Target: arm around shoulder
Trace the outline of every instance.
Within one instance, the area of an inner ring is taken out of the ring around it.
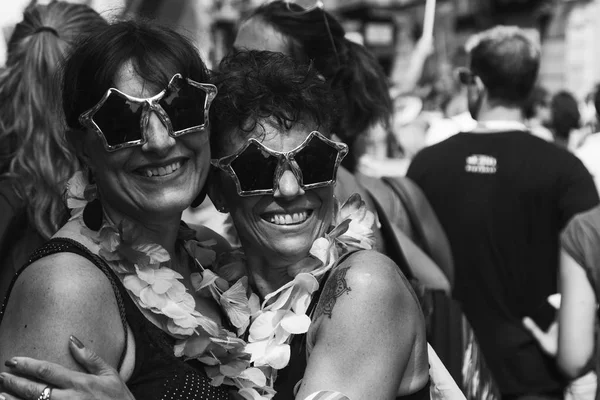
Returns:
[[[116,368],[125,344],[125,330],[112,286],[104,273],[84,258],[71,253],[57,253],[43,258],[30,265],[23,271],[13,287],[0,327],[0,358],[4,360],[14,356],[26,356],[55,362],[72,369],[81,370],[80,366],[73,360],[68,348],[68,339],[71,334],[86,339],[86,344],[111,365]]]
[[[352,399],[394,399],[414,348],[419,330],[424,324],[423,317],[416,299],[407,282],[395,264],[388,257],[373,251],[360,251],[349,257],[334,269],[326,282],[313,319],[316,338],[314,347],[310,355],[302,386],[296,398],[301,398],[319,390],[334,390],[343,393]]]

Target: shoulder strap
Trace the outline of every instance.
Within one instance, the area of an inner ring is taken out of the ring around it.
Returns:
[[[127,351],[128,333],[126,314],[123,296],[118,278],[103,259],[93,253],[82,244],[74,240],[67,238],[53,238],[33,253],[28,261],[19,271],[14,277],[9,287],[7,294],[0,311],[0,323],[6,307],[8,297],[18,277],[27,266],[44,257],[53,254],[64,252],[71,252],[86,258],[102,271],[109,281],[113,290],[117,303],[121,320],[124,328],[124,340],[125,346],[120,357],[118,364],[118,369],[120,369]]]
[[[390,220],[390,217],[381,203],[380,199],[367,189],[366,191],[371,199],[375,207],[381,227],[382,234],[385,240],[385,245],[386,255],[392,259],[398,266],[404,275],[410,280],[414,279],[414,274],[408,266],[408,264],[400,243],[398,239],[396,229]]]
[[[23,202],[19,197],[15,189],[9,180],[0,181],[0,259],[2,263],[0,273],[2,292],[0,296],[3,296],[6,286],[21,265],[28,257],[28,251],[39,244],[35,238],[33,238],[33,233],[38,234],[29,225],[26,208]]]
[[[453,287],[454,277],[454,269],[452,256],[449,242],[443,229],[432,208],[421,189],[413,182],[409,178],[391,177],[383,177],[383,181],[391,187],[401,200],[409,215],[414,232],[417,240],[424,250],[442,270]]]
[[[17,194],[16,189],[10,182],[9,180],[4,180],[0,182],[0,196],[4,197],[9,204],[13,209],[19,209],[23,207],[23,202]]]

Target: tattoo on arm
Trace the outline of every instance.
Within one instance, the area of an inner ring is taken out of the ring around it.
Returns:
[[[331,318],[333,309],[337,300],[342,294],[350,292],[351,290],[346,281],[346,274],[350,266],[339,268],[333,270],[328,280],[324,283],[325,285],[315,312],[315,316],[318,317],[323,314]]]

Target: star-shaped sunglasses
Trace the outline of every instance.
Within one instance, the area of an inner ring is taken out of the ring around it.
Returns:
[[[279,181],[286,168],[290,169],[296,178],[301,188],[305,190],[329,186],[335,184],[337,171],[341,162],[348,152],[348,148],[346,144],[329,139],[317,131],[312,131],[302,143],[291,151],[283,152],[273,150],[265,146],[255,138],[249,139],[246,144],[233,154],[217,159],[212,159],[211,164],[230,175],[235,182],[238,194],[242,196],[265,195],[273,194],[278,187]]]
[[[81,125],[97,133],[102,139],[106,150],[110,152],[129,147],[140,146],[147,142],[146,130],[151,112],[155,112],[166,127],[170,136],[175,137],[194,132],[202,132],[207,142],[209,135],[207,128],[209,109],[210,105],[217,93],[216,87],[210,84],[200,83],[183,77],[178,73],[173,76],[166,88],[156,95],[148,98],[139,98],[128,95],[115,88],[109,88],[105,94],[95,106],[81,114],[79,118]]]

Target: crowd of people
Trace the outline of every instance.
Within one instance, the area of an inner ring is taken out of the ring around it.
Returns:
[[[465,45],[466,64],[453,73],[456,97],[443,101],[433,95],[445,114],[436,121],[405,94],[417,85],[414,70],[398,96],[376,58],[364,47],[348,39],[341,23],[318,2],[308,9],[289,1],[274,0],[251,11],[240,24],[230,53],[210,71],[194,43],[173,29],[135,15],[109,22],[87,5],[59,1],[29,5],[9,40],[6,66],[0,71],[0,360],[0,400],[127,399],[240,399],[253,400],[372,399],[509,400],[600,399],[595,377],[600,368],[596,330],[600,289],[600,208],[594,129],[582,122],[579,103],[567,90],[551,95],[538,84],[540,46],[519,27],[497,26],[474,35]],[[364,173],[365,153],[374,130],[396,138],[407,167],[391,176]],[[430,51],[424,37],[410,68],[418,69]]]

